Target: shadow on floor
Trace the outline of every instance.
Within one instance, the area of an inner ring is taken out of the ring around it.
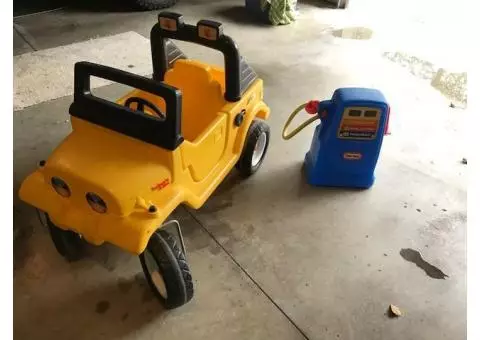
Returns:
[[[226,6],[216,10],[215,14],[230,21],[245,25],[255,26],[260,27],[267,27],[271,26],[266,18],[261,18],[252,13],[247,10],[245,6],[234,5],[236,6]]]
[[[275,204],[279,205],[281,204],[290,205],[292,200],[298,203],[310,201],[311,199],[329,201],[343,197],[350,196],[353,200],[356,195],[362,195],[365,190],[353,188],[333,187],[318,187],[308,184],[304,173],[303,162],[293,162],[287,166],[276,169],[267,173],[267,169],[261,169],[255,174],[248,178],[242,178],[236,170],[233,170],[224,180],[205,203],[198,211],[199,215],[213,214],[232,207],[248,198],[256,202],[257,205],[262,205],[267,206],[271,201],[272,197],[275,197]],[[243,197],[240,201],[236,196]]]
[[[245,5],[236,5],[232,6],[226,6],[216,10],[214,13],[217,15],[226,19],[240,24],[261,27],[275,27],[270,24],[268,17],[268,12],[262,17],[259,15],[248,11]],[[314,7],[319,8],[334,9],[337,7],[330,3],[325,1],[311,0],[301,2],[300,6]]]
[[[299,2],[299,5],[307,5],[312,7],[330,9],[337,9],[337,6],[334,4],[330,2],[323,0],[302,0],[300,4]]]
[[[39,225],[37,220],[37,216],[34,209],[30,209],[24,204],[13,205],[13,266],[14,272],[24,266],[25,262],[31,254],[29,243],[29,240],[35,232]]]
[[[119,12],[117,13],[130,12],[143,12],[150,10],[142,8],[135,4],[136,0],[106,0],[98,1],[92,0],[74,1],[70,0],[68,4],[66,11],[78,12],[80,11],[87,12],[107,12],[112,13]],[[175,0],[163,0],[167,3],[173,3]],[[162,9],[151,10],[154,11],[161,11]],[[168,6],[163,9],[167,10],[170,6]]]

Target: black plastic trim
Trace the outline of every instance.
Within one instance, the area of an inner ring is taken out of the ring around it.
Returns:
[[[185,41],[194,43],[217,50],[223,53],[225,64],[225,82],[226,86],[225,99],[230,102],[235,102],[240,100],[241,96],[250,85],[256,78],[255,72],[247,65],[241,65],[245,62],[241,57],[236,44],[232,38],[223,34],[221,23],[208,20],[200,20],[196,26],[184,23],[183,16],[177,13],[165,12],[161,12],[158,17],[170,18],[177,21],[177,31],[166,30],[162,29],[158,23],[154,25],[150,33],[152,54],[153,72],[153,78],[158,81],[163,81],[165,74],[172,63],[167,52],[170,39]],[[218,34],[217,40],[210,40],[198,36],[198,25],[206,25],[216,29]],[[242,78],[242,71],[246,71],[248,78]],[[243,83],[240,79],[244,79]]]
[[[74,87],[74,101],[71,105],[69,111],[71,115],[148,143],[170,150],[176,149],[183,141],[181,133],[181,117],[182,107],[181,92],[174,87],[135,74],[102,65],[86,62],[79,62],[75,64]],[[90,82],[91,76],[130,86],[163,98],[166,104],[166,116],[165,120],[149,115],[139,111],[135,111],[122,105],[95,96],[91,93]]]

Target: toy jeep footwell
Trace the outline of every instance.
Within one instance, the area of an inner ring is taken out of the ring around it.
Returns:
[[[159,300],[168,308],[180,307],[193,297],[193,282],[185,256],[181,234],[177,227],[179,237],[173,237],[164,227],[168,224],[179,225],[176,221],[164,223],[172,211],[182,203],[196,209],[200,208],[234,166],[244,176],[250,176],[260,167],[268,147],[270,132],[264,121],[269,116],[269,109],[263,101],[263,83],[241,56],[233,40],[222,32],[222,24],[201,19],[196,25],[187,25],[180,14],[163,12],[151,31],[151,41],[153,68],[153,80],[109,67],[81,61],[75,65],[74,100],[70,108],[72,131],[45,161],[40,162],[38,169],[26,178],[20,189],[20,198],[43,212],[57,251],[69,261],[80,259],[85,241],[97,245],[108,242],[139,256],[148,281]],[[170,39],[192,42],[221,51],[224,55],[225,69],[220,68],[187,58]],[[90,89],[90,79],[94,76],[136,88],[114,103],[93,95]]]

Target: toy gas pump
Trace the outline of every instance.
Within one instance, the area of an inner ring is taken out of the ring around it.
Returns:
[[[284,126],[282,136],[286,141],[294,136],[304,128],[318,119],[322,122],[316,126],[311,146],[305,157],[305,168],[307,181],[311,184],[317,186],[330,186],[368,188],[372,186],[375,179],[374,172],[379,156],[384,135],[387,133],[390,108],[383,95],[379,90],[363,88],[341,88],[336,90],[330,100],[320,101],[311,101],[298,107],[290,116]],[[287,134],[287,129],[294,117],[304,109],[308,113],[314,115],[291,132]]]

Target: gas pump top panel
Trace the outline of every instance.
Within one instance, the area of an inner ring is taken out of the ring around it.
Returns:
[[[373,89],[355,88],[349,88],[347,89],[338,89],[334,94],[333,99],[338,105],[338,110],[337,114],[341,117],[337,133],[337,137],[341,139],[358,140],[376,140],[383,114],[387,114],[388,110],[388,105],[384,97],[380,92]]]
[[[344,110],[338,132],[338,138],[347,139],[372,140],[376,138],[380,114],[380,110],[368,107],[349,107]]]

